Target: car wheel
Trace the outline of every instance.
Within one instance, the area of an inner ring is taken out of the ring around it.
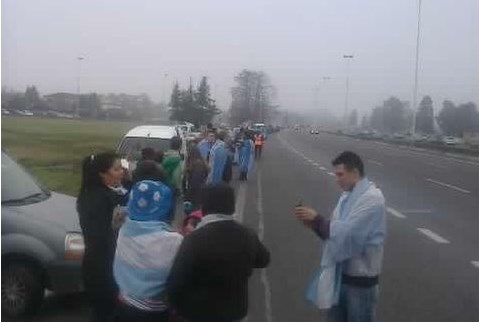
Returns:
[[[1,296],[2,308],[1,307],[2,314],[11,317],[19,317],[34,313],[40,306],[43,300],[44,292],[40,277],[37,271],[25,264],[19,263],[12,263],[3,268],[2,269]]]

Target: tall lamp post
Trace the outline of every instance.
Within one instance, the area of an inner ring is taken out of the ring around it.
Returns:
[[[164,103],[165,99],[165,88],[167,77],[170,75],[167,73],[165,73],[161,76],[163,76],[161,84],[161,97],[160,102],[163,103]]]
[[[415,74],[414,86],[413,101],[413,107],[412,128],[411,132],[413,137],[415,136],[416,128],[416,115],[417,103],[418,83],[418,79],[419,57],[420,38],[421,16],[421,8],[422,0],[419,0],[418,5],[418,9],[417,30],[416,51]]]
[[[80,90],[81,72],[81,65],[82,61],[86,58],[80,56],[78,57],[77,58],[78,65],[77,68],[77,102],[75,114],[78,118],[80,116],[79,112],[80,108]]]
[[[350,61],[355,57],[352,55],[344,55],[343,58],[346,59],[347,63],[347,68],[346,85],[345,104],[344,118],[345,126],[346,128],[348,124],[348,120],[349,100],[349,89],[350,65]]]

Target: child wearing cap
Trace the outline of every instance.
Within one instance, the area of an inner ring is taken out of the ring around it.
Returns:
[[[166,302],[165,284],[178,249],[182,241],[182,236],[170,227],[170,211],[172,207],[172,190],[162,182],[147,180],[136,182],[131,191],[128,206],[128,216],[119,233],[114,263],[114,276],[119,288],[119,305],[116,317],[118,321],[168,321],[168,308]]]

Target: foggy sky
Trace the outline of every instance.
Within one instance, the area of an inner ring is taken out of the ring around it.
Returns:
[[[107,92],[148,93],[155,101],[169,96],[172,84],[176,79],[184,86],[188,84],[190,75],[196,84],[202,75],[208,75],[222,110],[230,105],[230,89],[235,74],[244,68],[264,70],[270,77],[278,92],[277,102],[284,109],[300,111],[314,108],[314,87],[320,86],[318,105],[339,115],[343,115],[345,100],[346,61],[342,58],[345,53],[355,55],[350,67],[350,109],[356,108],[365,113],[391,95],[412,102],[417,20],[417,0],[330,0],[294,1],[238,0],[234,1],[214,0],[191,1],[115,0],[2,0],[2,85],[23,91],[28,84],[35,84],[42,94],[62,91],[76,93],[77,57],[84,56],[81,74],[81,92]],[[419,102],[423,95],[431,94],[437,112],[445,98],[459,102],[472,101],[478,103],[478,54],[479,46],[478,23],[478,0],[423,0],[422,7],[419,88]],[[323,76],[333,77],[331,81],[321,82]]]

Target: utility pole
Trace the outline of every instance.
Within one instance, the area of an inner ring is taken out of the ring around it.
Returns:
[[[169,75],[168,73],[164,73],[161,82],[161,97],[160,102],[163,103],[164,103],[165,99],[165,90],[166,80]]]
[[[81,70],[81,63],[84,59],[84,57],[77,57],[78,64],[77,75],[77,102],[75,112],[75,116],[79,117],[80,116],[79,112],[80,108],[80,88]]]
[[[345,127],[349,126],[348,125],[348,119],[349,99],[349,88],[350,60],[354,58],[354,56],[352,55],[344,55],[343,58],[347,60],[347,68],[346,85],[345,104],[344,118],[345,123]]]
[[[414,86],[413,101],[413,108],[412,106],[413,113],[412,128],[411,132],[413,138],[415,135],[416,129],[416,114],[417,104],[418,82],[418,78],[419,56],[420,38],[421,16],[421,8],[422,0],[418,0],[418,8],[417,31],[416,51],[415,74]]]

